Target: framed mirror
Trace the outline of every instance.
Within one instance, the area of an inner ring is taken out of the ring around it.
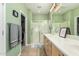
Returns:
[[[61,27],[63,28],[60,28],[59,36],[61,37],[66,38],[67,28],[65,27]]]
[[[67,33],[68,34],[71,35],[70,28],[68,27],[61,27],[60,29],[59,36],[65,38],[66,38]]]

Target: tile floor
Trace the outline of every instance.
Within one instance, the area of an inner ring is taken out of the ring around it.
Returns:
[[[37,48],[25,47],[22,49],[21,56],[39,56],[40,55],[40,51],[39,50],[41,49]]]

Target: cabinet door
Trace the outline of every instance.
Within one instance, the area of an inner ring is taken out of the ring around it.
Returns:
[[[50,54],[48,52],[48,45],[49,47],[48,42],[48,38],[47,40],[46,36],[44,40],[45,44],[44,46],[46,55]]]
[[[44,46],[48,45],[48,40],[44,35]]]
[[[44,51],[46,56],[47,54],[47,47],[48,43],[47,45],[47,39],[45,35],[44,38]]]
[[[48,40],[48,48],[47,46],[48,50],[48,55],[51,56],[52,54],[52,44],[50,40]]]
[[[60,53],[57,47],[52,43],[52,56],[59,56],[60,54]]]
[[[45,37],[44,40],[44,45],[45,51],[47,56],[51,56],[52,50],[52,46],[50,40],[47,40],[49,39]]]
[[[64,56],[64,55],[52,42],[52,56]]]
[[[52,56],[58,56],[58,51],[56,47],[55,47],[53,43],[52,44]]]
[[[64,56],[64,55],[59,49],[58,52],[58,56]]]

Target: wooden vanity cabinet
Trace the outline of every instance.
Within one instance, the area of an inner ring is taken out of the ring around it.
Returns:
[[[52,43],[48,38],[44,36],[44,50],[46,55],[49,56],[64,56],[64,54]]]
[[[44,49],[47,56],[51,56],[52,54],[52,49],[51,46],[52,48],[52,44],[45,36],[44,38]]]
[[[55,48],[54,44],[52,44],[52,56],[57,56],[58,55],[58,51],[56,47]]]
[[[52,56],[64,56],[64,55],[52,42]]]

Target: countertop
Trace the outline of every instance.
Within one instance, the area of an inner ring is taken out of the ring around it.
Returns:
[[[54,44],[64,55],[69,56],[79,56],[79,37],[77,36],[76,38],[75,35],[70,35],[66,38],[59,37],[58,35],[47,34],[43,34],[53,43],[54,43]]]

